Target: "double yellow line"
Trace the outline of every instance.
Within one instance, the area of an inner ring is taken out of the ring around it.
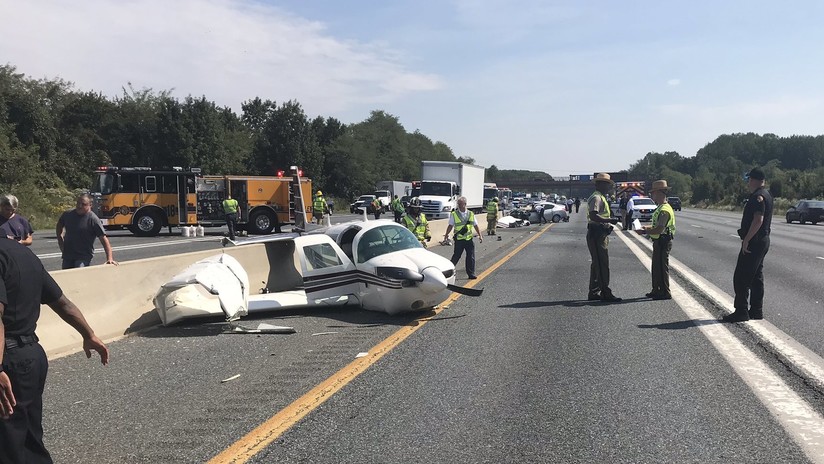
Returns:
[[[395,347],[424,325],[432,316],[410,322],[371,349],[366,357],[358,358],[331,376],[257,427],[208,462],[212,464],[222,464],[229,463],[238,464],[246,462],[260,452],[287,430],[367,369]],[[477,280],[471,281],[465,286],[472,288],[552,227],[550,225],[535,234],[478,276]],[[448,299],[435,309],[433,315],[437,315],[446,307],[461,297],[459,293],[452,293]]]

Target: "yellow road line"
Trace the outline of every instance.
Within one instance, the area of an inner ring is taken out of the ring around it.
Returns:
[[[229,463],[238,464],[246,462],[257,454],[305,416],[315,409],[399,344],[424,325],[431,316],[410,322],[368,351],[368,355],[355,360],[328,378],[260,425],[209,461],[209,464],[220,464]],[[545,232],[550,229],[551,225],[538,232],[478,276],[477,280],[471,281],[465,286],[472,288]],[[434,310],[436,315],[442,311],[444,307],[458,300],[461,295],[454,292],[447,300]]]

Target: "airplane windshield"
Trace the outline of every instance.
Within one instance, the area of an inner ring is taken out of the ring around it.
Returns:
[[[357,251],[357,263],[363,263],[377,256],[401,250],[416,248],[422,248],[421,244],[413,234],[407,228],[389,225],[374,228],[364,233],[358,244]]]

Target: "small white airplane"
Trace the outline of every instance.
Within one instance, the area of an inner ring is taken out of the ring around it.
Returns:
[[[385,312],[391,315],[432,308],[446,300],[452,292],[479,297],[484,290],[455,286],[455,266],[447,259],[425,249],[407,228],[388,220],[377,220],[365,222],[353,222],[331,226],[319,233],[262,236],[226,243],[240,247],[256,244],[263,244],[256,253],[237,253],[239,259],[224,253],[207,258],[191,265],[162,286],[153,301],[164,326],[189,318],[224,315],[227,321],[234,321],[248,313],[282,308],[348,305],[359,305],[368,310]],[[250,281],[263,283],[259,291],[250,294]]]

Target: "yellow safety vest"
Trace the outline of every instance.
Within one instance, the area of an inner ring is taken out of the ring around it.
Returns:
[[[327,205],[324,197],[322,196],[316,196],[313,204],[313,208],[321,213],[322,213],[327,209]]]
[[[417,219],[417,221],[407,214],[403,218],[407,229],[411,231],[416,237],[419,241],[423,241],[427,238],[427,221],[424,214],[422,212]]]
[[[490,200],[487,204],[487,218],[490,219],[497,219],[498,211],[499,211],[497,202],[491,201]]]
[[[461,220],[457,210],[453,210],[452,213],[455,225],[455,240],[465,240],[467,241],[472,240],[473,236],[474,218],[474,212],[469,211],[465,222],[461,222]]]
[[[611,212],[608,200],[606,198],[600,191],[596,191],[588,198],[588,203],[593,197],[598,196],[601,200],[604,206],[604,212],[597,214],[605,219],[611,219]],[[590,218],[588,222],[595,223]]]
[[[223,207],[224,213],[227,214],[237,213],[238,208],[238,204],[237,200],[233,199],[227,199],[225,200],[224,200],[222,205]]]
[[[652,221],[653,227],[657,227],[659,214],[662,212],[666,212],[668,214],[669,218],[668,222],[664,231],[663,235],[669,235],[674,237],[675,229],[675,218],[674,211],[672,207],[669,203],[664,203],[657,207],[652,216]],[[657,239],[663,234],[649,234],[651,239]]]

